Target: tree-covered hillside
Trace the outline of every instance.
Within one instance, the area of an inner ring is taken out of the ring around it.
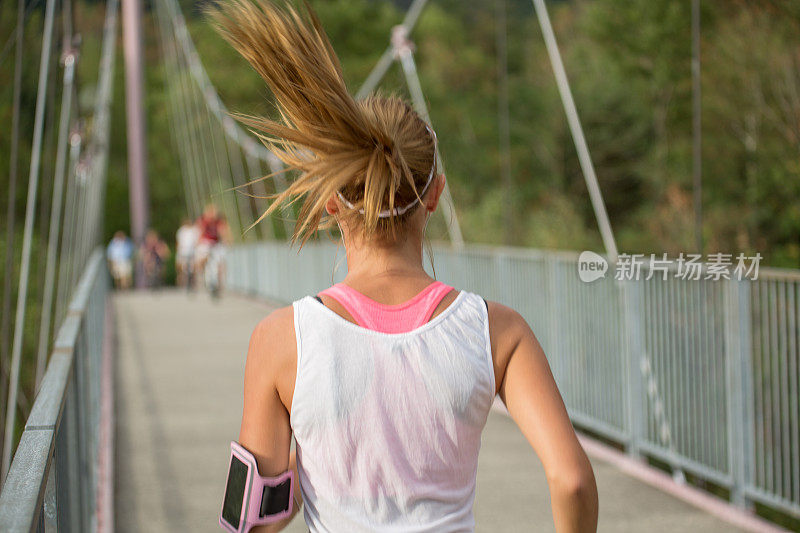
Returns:
[[[603,249],[536,18],[529,0],[507,0],[507,26],[512,192],[504,195],[498,127],[498,81],[496,3],[431,0],[412,35],[422,84],[441,143],[459,217],[467,241],[551,248]],[[690,3],[667,0],[575,0],[548,3],[613,227],[622,250],[672,253],[695,250],[692,200]],[[800,267],[800,9],[791,3],[774,0],[710,0],[702,2],[703,195],[705,251],[760,252],[769,265]],[[163,69],[155,23],[148,6],[145,16],[146,102],[153,223],[163,234],[172,234],[184,210],[179,169],[169,131]],[[312,0],[342,60],[349,85],[354,92],[385,49],[392,26],[403,19],[402,3],[385,0]],[[229,109],[250,113],[273,113],[265,85],[210,27],[197,3],[183,1],[183,9],[207,71]],[[108,194],[107,232],[128,226],[123,72],[121,50],[115,88],[113,152]],[[78,2],[75,19],[83,34],[81,83],[87,99],[94,79],[102,4]],[[41,24],[41,7],[34,7],[28,20],[23,113],[23,139],[30,139],[36,78],[37,29]],[[9,123],[13,55],[0,62],[0,115]],[[9,133],[6,127],[0,133],[0,187],[6,191]],[[0,8],[0,33],[10,36],[15,7],[7,1]],[[398,67],[381,84],[384,91],[406,92]],[[26,170],[28,143],[23,141],[20,168]],[[18,214],[24,202],[25,186],[18,188]],[[434,228],[432,238],[444,237],[442,228]]]
[[[505,0],[507,25],[498,24],[498,0],[430,0],[412,35],[421,80],[441,147],[459,220],[467,242],[578,250],[604,250],[531,0]],[[692,164],[691,2],[687,0],[548,0],[549,9],[620,251],[667,254],[695,251]],[[702,90],[703,252],[760,253],[766,266],[800,268],[800,3],[796,0],[702,0]],[[0,1],[0,275],[5,296],[0,347],[0,418],[4,412],[13,310],[17,293],[45,6],[44,0],[23,0],[25,9],[16,193],[9,194],[17,1]],[[90,132],[105,2],[94,0],[57,1],[54,47],[50,68],[41,165],[23,340],[18,430],[28,414],[34,393],[35,356],[42,314],[43,284],[63,71],[58,59],[64,51],[64,6],[70,5],[78,50],[76,105],[84,135]],[[186,211],[178,150],[170,135],[170,106],[152,0],[144,0],[145,103],[152,226],[170,241]],[[319,15],[341,59],[349,87],[354,93],[386,48],[392,27],[399,23],[410,0],[308,0]],[[265,84],[208,25],[199,2],[180,0],[191,34],[209,76],[229,110],[253,114],[274,114]],[[124,65],[121,34],[117,48],[105,225],[106,241],[116,229],[129,230]],[[499,36],[507,40],[510,181],[505,180],[499,117],[503,110],[499,80],[506,70],[498,61]],[[407,93],[400,69],[395,66],[380,86],[383,92]],[[427,228],[431,239],[446,238],[442,223]],[[10,248],[13,256],[10,272],[5,263]],[[6,221],[13,208],[13,229]]]

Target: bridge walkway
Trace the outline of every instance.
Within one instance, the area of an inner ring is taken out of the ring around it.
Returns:
[[[237,436],[241,410],[241,390],[245,357],[250,333],[258,321],[272,309],[268,304],[230,295],[215,303],[207,295],[170,291],[117,294],[113,299],[117,327],[116,400],[115,522],[118,532],[222,531],[216,524],[223,489],[229,440]],[[477,532],[553,531],[549,498],[542,467],[513,422],[501,413],[493,413],[484,432],[475,509]],[[627,475],[603,460],[592,457],[601,498],[599,531],[611,532],[648,532],[701,531],[707,533],[736,531],[731,525]],[[300,517],[285,532],[306,532]]]

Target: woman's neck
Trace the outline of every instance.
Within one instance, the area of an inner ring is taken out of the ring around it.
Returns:
[[[346,254],[348,273],[344,281],[355,288],[364,287],[372,287],[389,282],[393,285],[407,282],[411,285],[417,285],[420,281],[429,282],[432,278],[424,271],[423,264],[422,239],[407,238],[391,246],[378,245],[360,240],[346,241]]]

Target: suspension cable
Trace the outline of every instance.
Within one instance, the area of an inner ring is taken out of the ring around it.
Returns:
[[[165,40],[172,67],[171,79],[175,98],[178,104],[177,109],[180,116],[177,121],[181,127],[182,133],[182,142],[189,169],[188,182],[192,190],[197,206],[196,217],[202,211],[203,205],[206,200],[206,193],[202,185],[201,174],[199,167],[200,158],[188,109],[188,99],[187,94],[189,90],[190,82],[187,82],[185,70],[179,57],[175,24],[168,22],[172,16],[165,13],[166,7],[164,2],[157,1],[159,19],[164,27]]]
[[[31,161],[20,271],[20,277],[17,301],[12,351],[10,381],[8,401],[6,405],[6,414],[3,453],[0,474],[4,480],[10,464],[15,424],[16,406],[18,393],[23,336],[30,268],[32,240],[39,176],[44,115],[45,99],[47,90],[52,41],[55,0],[48,0],[46,6],[39,74],[39,78],[34,123],[34,130],[31,154]]]
[[[174,35],[170,31],[174,27],[165,22],[164,8],[163,3],[158,1],[153,3],[156,9],[156,17],[158,26],[163,59],[166,66],[166,73],[165,84],[172,112],[168,113],[170,121],[173,127],[172,133],[182,165],[181,169],[184,185],[184,193],[187,205],[187,213],[194,218],[198,217],[202,208],[202,199],[197,189],[195,177],[196,172],[194,158],[190,156],[190,150],[187,129],[187,121],[184,114],[184,104],[178,84],[177,63],[174,41]]]
[[[273,153],[260,144],[254,143],[243,143],[240,139],[251,138],[240,125],[234,123],[232,129],[224,126],[225,119],[229,114],[201,63],[199,56],[189,35],[185,20],[179,6],[175,0],[161,0],[167,9],[169,23],[173,25],[176,39],[180,46],[184,60],[188,65],[188,71],[206,102],[208,109],[218,123],[223,124],[223,131],[246,151],[251,151],[251,155],[267,163],[274,176],[274,180],[278,190],[283,191],[288,186],[282,174],[283,169],[282,164]],[[291,235],[294,216],[291,208],[283,208],[284,222],[289,235]],[[234,130],[237,135],[231,135]]]
[[[183,184],[185,209],[187,215],[194,218],[199,214],[199,201],[194,195],[189,180],[189,165],[186,154],[181,145],[182,134],[178,131],[180,127],[179,122],[174,115],[178,107],[173,84],[172,59],[167,50],[167,43],[166,30],[159,12],[156,18],[164,68],[165,72],[164,90],[167,95],[169,108],[172,112],[167,113],[170,130],[170,136],[174,143],[180,166],[180,172]],[[155,2],[155,8],[160,11],[160,2]]]
[[[266,200],[268,195],[265,180],[260,179],[250,183],[250,187],[253,203],[258,213],[264,213],[268,207]],[[252,151],[244,149],[245,162],[250,176],[258,177],[263,176],[263,171],[261,167],[261,160],[253,155]],[[264,224],[260,224],[262,238],[276,239],[274,217],[272,217]],[[258,192],[252,191],[256,186],[260,189]],[[257,220],[258,216],[254,219]]]
[[[508,29],[506,7],[506,0],[495,0],[496,16],[496,33],[498,92],[498,146],[503,189],[503,202],[505,206],[503,212],[504,240],[506,245],[511,245],[513,240],[514,210],[513,187],[510,149],[510,117],[508,61]]]
[[[374,90],[385,75],[395,60],[400,60],[406,80],[415,108],[425,121],[431,124],[431,120],[419,80],[413,56],[412,45],[408,37],[426,4],[426,0],[415,0],[410,7],[404,19],[403,23],[393,28],[389,46],[356,94],[356,98],[362,98]],[[463,247],[464,243],[462,234],[449,188],[449,184],[445,182],[442,198],[442,211],[452,245],[457,248]],[[436,154],[437,164],[440,172],[444,173],[444,165],[438,150]]]
[[[234,185],[232,180],[230,163],[227,156],[227,152],[224,147],[224,140],[221,142],[219,138],[221,124],[211,119],[215,118],[211,104],[207,98],[205,104],[207,113],[204,114],[209,132],[208,138],[212,148],[212,154],[217,170],[217,184],[223,207],[227,215],[229,225],[232,229],[234,234],[241,236],[241,214],[238,207],[238,202],[234,195],[225,194],[225,190],[231,190]]]
[[[9,37],[0,52],[0,64],[1,66],[6,56],[14,43],[17,31],[24,26],[24,24],[27,20],[31,12],[38,6],[39,0],[34,0],[25,8],[23,2],[23,12],[18,11],[18,15],[17,24],[14,31]],[[23,15],[20,17],[20,12]]]
[[[55,264],[60,227],[68,142],[70,134],[70,125],[75,65],[77,58],[77,53],[73,50],[67,50],[64,57],[64,65],[63,86],[58,135],[58,142],[54,178],[50,222],[48,240],[42,311],[42,317],[40,325],[38,350],[36,362],[35,389],[37,391],[45,370],[49,345],[54,283],[55,279]],[[70,3],[66,0],[64,4],[66,6]]]
[[[395,59],[396,50],[393,44],[390,44],[385,51],[356,94],[357,99],[363,98],[375,89],[388,71]],[[423,10],[427,3],[427,0],[414,0],[407,12],[401,25],[405,29],[407,34],[410,34]]]
[[[72,101],[74,94],[74,75],[77,52],[72,45],[72,8],[70,0],[64,0],[61,11],[62,27],[62,46],[63,52],[61,60],[64,66],[62,89],[62,98],[59,121],[58,140],[54,173],[49,230],[46,250],[44,282],[43,290],[44,294],[41,315],[34,390],[38,391],[46,363],[49,345],[55,281],[56,265],[63,199],[64,179],[66,171],[67,150],[69,141],[73,108]]]
[[[58,261],[59,269],[56,293],[55,318],[55,323],[60,323],[64,317],[69,288],[68,280],[73,250],[71,243],[74,239],[75,212],[76,198],[75,185],[76,173],[82,146],[82,134],[76,127],[70,133],[68,170],[66,177],[66,192],[64,202],[64,220],[61,235],[61,241]]]
[[[428,124],[432,124],[417,72],[411,45],[407,38],[407,30],[403,25],[395,28],[393,39],[393,45],[401,63],[406,80],[416,111]],[[450,239],[454,247],[461,248],[465,245],[447,181],[445,181],[441,204]],[[441,150],[436,150],[437,167],[441,173],[445,172],[444,166],[441,156]]]
[[[224,124],[226,131],[226,135],[224,135],[225,147],[231,167],[234,188],[246,185],[247,181],[244,167],[242,159],[242,152],[241,148],[235,140],[235,130],[233,121],[230,117],[226,117]],[[242,225],[246,228],[250,228],[253,224],[255,220],[252,202],[252,187],[247,187],[247,193],[240,198],[237,198],[239,205],[245,204],[247,209],[240,208],[240,213]],[[248,232],[244,235],[250,241],[253,237],[253,233]],[[232,133],[228,132],[232,129]]]
[[[2,314],[0,329],[0,401],[5,401],[7,394],[9,368],[7,362],[9,358],[9,332],[10,326],[12,282],[14,270],[14,251],[16,212],[16,197],[19,151],[21,93],[24,21],[26,15],[25,10],[24,0],[18,0],[15,59],[14,82],[12,110],[12,124],[10,154],[9,189],[7,207],[6,250],[3,289]],[[5,414],[4,409],[0,409],[0,415],[4,420]]]
[[[544,0],[532,0],[539,21],[562,101],[586,183],[608,259],[613,263],[617,262],[618,251],[596,175],[567,77]]]

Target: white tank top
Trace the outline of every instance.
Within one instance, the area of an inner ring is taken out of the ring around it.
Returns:
[[[406,333],[381,333],[351,323],[310,296],[293,303],[297,351],[297,373],[290,419],[296,442],[299,479],[305,505],[304,518],[311,532],[343,533],[377,531],[428,532],[461,532],[474,530],[473,505],[480,437],[494,398],[495,385],[486,306],[481,296],[462,291],[445,310],[421,327]]]

